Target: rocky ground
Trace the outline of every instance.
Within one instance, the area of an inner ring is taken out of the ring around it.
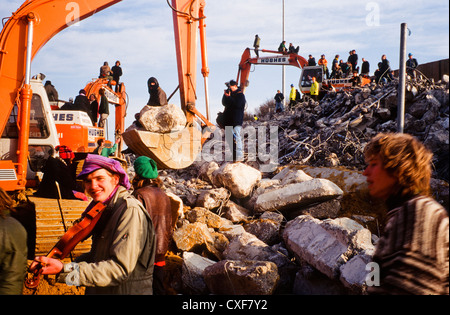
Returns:
[[[166,170],[160,172],[166,190],[180,197],[184,206],[176,227],[172,249],[169,256],[176,271],[166,282],[174,293],[197,294],[364,294],[366,287],[365,279],[377,239],[384,225],[384,206],[370,199],[362,171],[365,166],[363,155],[364,145],[378,132],[397,132],[397,80],[382,86],[372,85],[349,92],[326,95],[320,103],[307,100],[299,103],[292,109],[279,114],[271,112],[255,121],[250,121],[243,127],[268,128],[274,125],[278,126],[278,164],[270,172],[262,171],[265,162],[248,154],[244,163],[232,163],[221,161],[199,161],[183,171]],[[426,79],[408,80],[406,98],[404,131],[416,136],[434,152],[434,175],[432,186],[436,199],[448,209],[449,92],[448,76],[436,84]],[[245,145],[247,153],[255,140],[262,141],[247,134]],[[211,141],[221,142],[216,135]],[[266,141],[271,141],[268,131]]]
[[[397,81],[382,86],[371,85],[353,91],[326,95],[320,103],[309,100],[298,103],[293,109],[277,114],[271,111],[257,121],[248,121],[243,128],[267,129],[275,125],[277,136],[277,161],[263,159],[264,155],[247,155],[242,163],[230,163],[223,160],[205,158],[182,170],[163,170],[159,172],[165,189],[179,206],[178,217],[170,250],[167,254],[166,287],[171,294],[364,294],[367,286],[368,265],[384,223],[384,206],[370,199],[362,171],[364,167],[363,148],[372,136],[380,132],[396,131],[397,101]],[[406,100],[405,132],[415,135],[434,152],[434,176],[432,184],[436,199],[448,209],[449,95],[449,84],[448,77],[436,84],[426,79],[408,80]],[[267,132],[264,139],[246,134],[245,153],[264,142],[273,143],[273,135]],[[223,134],[215,135],[209,142],[210,147],[224,147]],[[135,157],[129,154],[128,159],[132,163]],[[63,294],[58,286],[56,294]],[[72,290],[67,294],[81,294]],[[133,177],[133,167],[128,171]]]

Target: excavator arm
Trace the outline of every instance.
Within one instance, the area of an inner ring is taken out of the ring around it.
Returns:
[[[215,127],[209,120],[208,97],[208,81],[209,69],[207,64],[204,7],[205,9],[205,0],[170,0],[166,0],[173,12],[174,35],[176,50],[181,107],[186,117],[187,124],[183,130],[170,133],[162,134],[135,129],[127,131],[123,134],[123,138],[128,147],[137,154],[148,156],[154,159],[160,169],[179,169],[187,167],[193,163],[201,151],[202,146]],[[205,82],[206,118],[195,108],[197,97],[196,81],[197,77],[197,51],[198,37],[200,37],[200,42],[202,61],[202,67],[201,71]],[[200,119],[202,130],[194,123]]]
[[[39,50],[55,35],[73,23],[84,19],[120,1],[121,0],[81,0],[76,2],[69,0],[52,1],[46,0],[28,0],[8,19],[0,34],[0,132],[3,132],[15,103],[18,109],[18,119],[17,123],[19,132],[17,153],[18,159],[16,166],[17,174],[17,189],[25,188],[26,178],[29,134],[29,121],[32,93],[30,83],[30,76],[31,62]]]
[[[250,72],[252,65],[288,65],[300,68],[300,69],[304,67],[308,64],[307,60],[303,57],[297,54],[293,53],[282,53],[277,51],[267,50],[262,49],[260,51],[265,53],[276,54],[275,56],[261,57],[251,57],[251,49],[247,47],[242,55],[238,70],[237,81],[238,85],[244,93],[249,83],[248,79],[249,79]]]

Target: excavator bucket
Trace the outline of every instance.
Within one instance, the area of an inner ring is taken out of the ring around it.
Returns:
[[[136,154],[140,156],[147,156],[153,159],[157,164],[159,169],[182,169],[191,165],[196,159],[202,148],[202,131],[193,126],[188,126],[183,129],[175,132],[162,134],[148,131],[136,130],[128,130],[122,134],[123,139],[128,147]]]

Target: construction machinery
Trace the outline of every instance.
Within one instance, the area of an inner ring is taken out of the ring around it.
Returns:
[[[258,51],[269,54],[268,56],[258,57],[251,57],[251,48],[246,48],[243,53],[238,68],[237,82],[243,92],[249,85],[249,77],[252,65],[284,65],[297,67],[302,70],[300,75],[299,84],[300,92],[304,95],[309,95],[312,82],[312,77],[315,77],[317,82],[318,82],[320,91],[324,94],[333,87],[337,92],[353,88],[351,78],[333,78],[327,79],[322,66],[308,66],[308,61],[303,57],[295,53],[285,52],[281,52],[263,49]],[[361,86],[371,83],[369,78],[361,77]]]
[[[48,156],[48,150],[64,143],[76,152],[87,153],[93,150],[96,140],[105,136],[101,129],[89,123],[87,114],[79,111],[68,111],[57,109],[57,104],[50,105],[41,80],[31,78],[31,62],[39,50],[43,46],[55,35],[72,24],[72,20],[68,20],[67,8],[74,2],[70,0],[27,0],[20,7],[6,22],[0,34],[0,131],[2,135],[0,143],[0,187],[7,191],[16,193],[22,191],[35,180],[35,174],[43,164]],[[213,124],[209,122],[208,97],[208,77],[209,71],[207,63],[204,8],[206,0],[166,0],[173,13],[173,17],[181,107],[186,116],[187,124],[183,130],[170,134],[160,134],[143,131],[126,133],[122,135],[126,143],[136,154],[150,156],[158,163],[159,168],[184,168],[193,163],[200,151],[202,145],[214,128]],[[31,201],[36,204],[36,254],[46,254],[49,248],[40,244],[55,244],[54,239],[63,234],[64,212],[60,200],[37,198]],[[87,96],[98,93],[100,88],[106,89],[109,102],[116,105],[115,120],[115,134],[121,134],[125,131],[124,120],[126,113],[126,95],[123,84],[117,93],[108,87],[107,79],[95,79],[86,85]],[[207,119],[195,108],[196,96],[196,71],[197,33],[198,29],[200,34],[202,65],[201,71],[204,77],[207,114]],[[80,21],[121,1],[119,0],[91,0],[76,2],[78,15],[72,18]],[[70,212],[80,214],[88,202],[82,202]],[[57,219],[45,208],[60,209],[61,216]],[[72,206],[75,201],[69,201]]]

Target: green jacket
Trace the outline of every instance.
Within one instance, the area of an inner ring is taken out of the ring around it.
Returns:
[[[102,95],[101,97],[100,106],[99,104],[99,109],[98,113],[101,115],[102,114],[108,114],[109,116],[109,104],[108,100],[106,96]]]
[[[27,233],[24,227],[15,219],[9,216],[5,217],[7,218],[0,217],[0,295],[17,295],[22,294],[23,286],[23,282],[26,274],[27,266]]]
[[[119,186],[118,190],[106,208],[94,230],[92,238],[92,247],[90,252],[80,256],[76,259],[77,263],[69,263],[64,266],[65,273],[72,269],[74,270],[64,275],[66,284],[86,286],[86,294],[119,294],[124,295],[131,294],[135,295],[152,294],[153,272],[153,267],[155,255],[155,238],[154,227],[150,216],[139,201],[135,198],[123,187]]]

